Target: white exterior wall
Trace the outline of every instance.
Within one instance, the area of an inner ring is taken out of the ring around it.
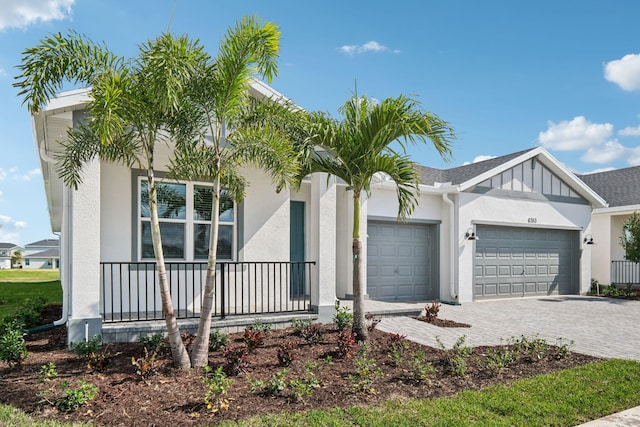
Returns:
[[[463,234],[469,227],[473,227],[477,224],[490,225],[499,225],[523,227],[552,228],[571,230],[583,230],[580,241],[585,234],[591,233],[591,209],[589,205],[561,203],[556,202],[521,199],[493,197],[487,194],[461,193],[459,197],[458,232],[456,238],[459,245],[458,268],[458,289],[460,302],[468,302],[473,300],[474,256],[474,241],[465,240]],[[591,270],[591,255],[583,244],[580,259],[580,293],[587,292],[590,286]],[[529,223],[529,218],[535,218],[535,224]]]
[[[100,295],[100,222],[100,163],[94,159],[83,167],[84,179],[78,190],[67,191],[65,199],[69,223],[63,225],[63,232],[70,240],[70,258],[65,261],[69,270],[70,296],[68,331],[68,342],[77,342],[97,334],[101,334]]]
[[[243,208],[244,221],[243,226],[243,234],[244,238],[241,247],[239,259],[243,261],[289,261],[290,231],[290,197],[287,191],[276,192],[269,177],[262,171],[251,169],[243,174],[249,182]]]
[[[594,214],[592,218],[591,233],[596,244],[591,246],[591,277],[603,284],[609,284],[611,279],[611,260],[613,260],[612,253],[620,233],[614,234],[612,217],[607,214]]]
[[[132,199],[131,170],[121,165],[103,162],[100,169],[101,173],[100,187],[101,197],[100,211],[101,223],[100,243],[101,251],[101,261],[110,262],[116,262],[137,261],[131,258],[132,250]]]

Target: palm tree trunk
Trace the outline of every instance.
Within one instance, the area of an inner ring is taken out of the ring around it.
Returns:
[[[169,342],[171,349],[174,366],[179,369],[186,369],[191,367],[189,356],[182,340],[173,307],[170,290],[168,283],[163,251],[157,207],[157,192],[155,180],[152,168],[148,169],[149,193],[149,199],[151,230],[152,240],[156,261],[163,312],[167,329]]]
[[[209,343],[209,337],[212,319],[213,306],[213,302],[215,294],[216,274],[217,249],[219,220],[219,209],[221,188],[219,171],[214,181],[214,185],[212,191],[212,210],[207,272],[202,305],[197,334],[193,350],[191,356],[191,361],[192,367],[199,367],[208,365]]]
[[[360,237],[361,201],[360,196],[361,192],[354,189],[354,196],[353,200],[354,204],[353,229],[353,242],[352,246],[353,258],[353,325],[352,329],[355,334],[358,341],[366,341],[368,338],[368,332],[365,321],[364,304],[364,279],[362,269],[362,242]]]

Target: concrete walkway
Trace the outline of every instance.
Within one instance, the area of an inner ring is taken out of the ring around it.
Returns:
[[[470,324],[471,328],[441,328],[408,317],[422,310],[427,303],[389,303],[374,301],[366,301],[366,310],[381,315],[382,320],[378,328],[387,332],[403,334],[413,341],[433,347],[438,346],[434,337],[438,336],[445,346],[451,347],[461,335],[466,335],[468,344],[472,346],[487,345],[496,345],[509,338],[522,336],[533,337],[537,335],[553,344],[559,340],[563,343],[573,342],[572,351],[608,358],[618,358],[640,360],[640,302],[585,296],[530,298],[475,302],[455,306],[442,304],[439,318]],[[623,427],[640,426],[640,406],[587,423],[582,427]],[[344,301],[343,305],[350,305],[351,301]]]

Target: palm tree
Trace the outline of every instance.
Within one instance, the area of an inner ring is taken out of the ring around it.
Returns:
[[[239,170],[245,165],[256,166],[268,171],[278,190],[293,182],[299,172],[298,155],[291,144],[292,135],[285,127],[297,112],[287,101],[280,99],[255,100],[250,97],[249,90],[254,78],[261,76],[269,81],[276,75],[280,33],[277,26],[270,22],[262,23],[255,17],[245,17],[230,29],[221,43],[217,57],[199,70],[175,114],[172,130],[177,144],[177,154],[171,165],[171,175],[184,179],[212,182],[210,218],[211,222],[208,246],[208,264],[200,318],[191,359],[192,366],[204,366],[208,363],[209,337],[215,289],[219,218],[221,198],[230,197],[237,202],[243,200],[246,183]]]
[[[410,216],[418,202],[420,178],[415,164],[406,153],[407,144],[430,141],[440,156],[447,160],[451,153],[451,145],[455,136],[449,124],[431,113],[422,111],[418,102],[412,98],[401,95],[395,98],[388,98],[380,102],[355,95],[341,107],[340,112],[344,117],[340,122],[323,113],[315,113],[311,116],[313,143],[318,147],[307,170],[302,173],[324,172],[342,179],[353,193],[353,289],[354,307],[353,331],[359,340],[367,340],[364,307],[364,279],[362,269],[362,245],[360,233],[361,199],[363,192],[369,197],[373,177],[380,173],[388,175],[395,183],[399,205],[398,219],[403,220]]]
[[[130,60],[114,55],[105,47],[94,43],[85,37],[71,31],[66,37],[58,33],[45,38],[36,47],[25,50],[16,86],[31,112],[38,112],[47,101],[53,98],[66,81],[91,87],[87,122],[69,130],[68,141],[62,143],[65,152],[58,157],[58,171],[66,185],[76,189],[82,181],[82,166],[94,158],[140,168],[147,171],[149,208],[151,231],[163,308],[174,364],[178,368],[190,368],[189,356],[181,339],[168,284],[158,217],[158,184],[154,174],[154,150],[158,142],[166,141],[166,123],[178,106],[183,92],[193,73],[206,58],[202,47],[185,36],[177,38],[167,33],[140,46],[138,57]]]

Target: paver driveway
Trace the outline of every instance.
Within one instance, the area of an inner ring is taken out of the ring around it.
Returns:
[[[530,298],[475,302],[454,306],[442,304],[438,317],[472,325],[471,328],[441,328],[411,318],[407,316],[385,317],[378,327],[382,330],[406,335],[408,339],[430,346],[436,346],[435,336],[439,336],[445,346],[451,347],[461,335],[467,335],[467,344],[472,346],[500,344],[502,339],[522,336],[532,337],[537,334],[551,344],[556,343],[559,338],[574,341],[573,351],[602,357],[640,360],[640,301],[635,301],[583,296]],[[373,301],[367,301],[366,310],[379,312],[380,308],[390,310],[393,303],[382,306]],[[403,309],[411,304],[402,304]]]

